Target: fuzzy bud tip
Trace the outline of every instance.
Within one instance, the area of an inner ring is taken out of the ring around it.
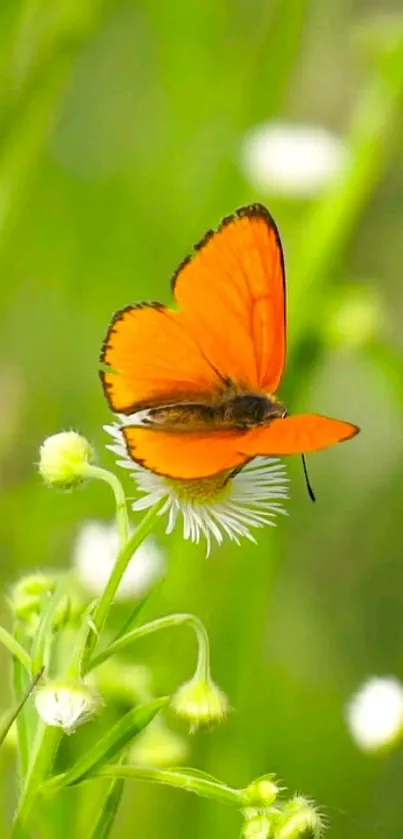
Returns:
[[[66,431],[51,436],[45,439],[40,448],[39,471],[45,482],[53,487],[64,490],[72,489],[85,478],[88,466],[94,459],[94,452],[88,441],[81,435],[73,431]]]
[[[280,822],[276,832],[276,839],[319,839],[322,835],[324,826],[322,818],[315,804],[308,799],[302,796],[296,796],[289,800],[284,806]]]
[[[178,688],[172,699],[172,706],[177,715],[189,723],[191,732],[199,728],[208,727],[221,723],[228,714],[229,706],[227,697],[213,681],[195,677]]]

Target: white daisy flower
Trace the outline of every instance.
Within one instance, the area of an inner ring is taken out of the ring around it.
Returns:
[[[356,744],[364,751],[374,751],[385,748],[393,744],[403,733],[403,685],[394,677],[373,677],[367,681],[353,697],[346,707],[346,720],[351,735]]]
[[[73,551],[73,561],[79,583],[92,595],[99,596],[104,589],[114,566],[119,550],[119,539],[117,529],[113,523],[108,524],[98,521],[87,521],[79,531]],[[148,537],[138,548],[132,558],[123,576],[116,595],[117,601],[140,596],[152,586],[163,575],[165,567],[165,560],[163,552],[152,537]]]
[[[212,540],[221,545],[225,536],[239,545],[242,537],[252,542],[257,542],[249,529],[270,525],[274,526],[277,514],[287,514],[281,502],[288,498],[286,468],[278,459],[258,457],[251,461],[241,470],[232,474],[227,472],[207,478],[183,481],[157,475],[139,465],[128,456],[120,425],[104,426],[115,442],[107,447],[119,456],[118,465],[130,470],[139,490],[143,495],[131,505],[136,512],[154,506],[159,500],[166,499],[158,515],[167,515],[166,534],[172,533],[179,519],[183,518],[183,537],[197,544],[203,536],[207,544],[207,557],[211,552]]]
[[[254,188],[289,198],[308,198],[317,195],[341,173],[347,163],[347,153],[343,142],[335,135],[320,125],[295,124],[275,122],[268,122],[253,127],[246,135],[242,143],[240,164],[246,178],[250,181]]]

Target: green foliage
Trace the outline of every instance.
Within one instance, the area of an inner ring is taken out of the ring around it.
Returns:
[[[168,578],[144,608],[147,620],[172,611],[195,611],[208,625],[213,650],[214,676],[225,689],[235,710],[223,728],[189,742],[191,763],[239,787],[272,770],[328,807],[331,839],[365,839],[371,829],[388,839],[402,834],[400,753],[385,760],[362,755],[350,742],[343,717],[345,702],[367,674],[389,672],[401,677],[402,641],[401,485],[403,474],[401,419],[403,396],[401,267],[403,255],[402,79],[403,26],[398,3],[396,15],[384,15],[394,4],[353,4],[316,0],[255,0],[157,3],[153,0],[4,0],[0,5],[0,337],[0,530],[2,584],[5,596],[16,580],[38,568],[49,573],[70,567],[76,529],[89,517],[111,518],[107,490],[97,481],[68,496],[44,488],[35,469],[39,443],[49,434],[74,427],[101,450],[106,441],[102,426],[109,418],[97,377],[97,356],[113,310],[140,299],[169,299],[169,275],[198,238],[236,206],[254,199],[269,204],[284,239],[288,281],[289,361],[281,394],[291,412],[310,409],[358,422],[364,432],[354,443],[310,458],[309,469],[318,499],[315,507],[305,498],[299,465],[290,464],[291,489],[290,516],[272,533],[262,531],[257,546],[223,547],[206,563],[202,548],[185,546],[179,531],[166,538],[160,523],[156,532],[168,555]],[[250,184],[240,164],[244,132],[267,119],[318,122],[345,138],[350,163],[337,184],[319,196],[301,199],[276,195]],[[113,836],[141,833],[152,839],[194,835],[196,839],[232,839],[241,830],[231,808],[141,784],[141,794],[122,796],[120,822]],[[125,649],[127,660],[154,668],[157,693],[173,691],[187,676],[194,650],[180,634],[168,633],[156,644],[150,639]],[[108,781],[99,780],[68,792],[65,834],[85,836],[96,821]],[[335,343],[335,307],[348,306],[352,285],[375,301],[374,328],[354,343],[351,333],[362,334],[360,306],[345,329],[339,319]],[[31,698],[18,718],[22,780],[26,776],[36,721]],[[61,775],[89,745],[85,729],[62,743],[55,771]],[[28,687],[26,651],[31,642],[20,625],[18,640],[24,650],[14,664],[14,682],[20,697]],[[100,740],[128,707],[123,688],[98,722]],[[111,640],[130,617],[132,606],[116,605],[110,626]],[[1,779],[10,772],[12,744],[9,736],[0,751]],[[1,837],[9,837],[12,799],[7,781]],[[47,654],[40,631],[36,644],[37,662]],[[89,622],[85,640],[90,646],[98,640]],[[57,819],[44,839],[59,839]],[[124,475],[128,497],[135,492],[129,475]],[[73,648],[74,629],[65,644]]]

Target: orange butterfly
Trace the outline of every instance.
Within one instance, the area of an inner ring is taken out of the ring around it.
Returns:
[[[299,454],[315,451],[352,437],[360,431],[354,424],[314,414],[288,416],[285,406],[276,398],[284,367],[286,344],[284,261],[280,239],[276,226],[268,211],[261,204],[251,204],[226,217],[215,232],[209,231],[195,247],[195,253],[181,263],[172,280],[174,300],[178,308],[174,311],[159,303],[142,303],[129,306],[116,313],[107,332],[101,355],[103,389],[112,411],[130,416],[122,429],[129,457],[154,473],[181,480],[205,478],[227,470],[238,469],[253,457]]]

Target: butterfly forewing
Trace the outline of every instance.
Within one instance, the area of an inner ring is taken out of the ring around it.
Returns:
[[[193,399],[199,402],[201,397],[212,399],[224,384],[217,373],[203,356],[197,344],[182,324],[180,315],[159,304],[142,304],[124,309],[115,315],[106,337],[100,361],[111,368],[111,372],[101,372],[101,378],[106,396],[113,412],[129,414],[146,406]]]
[[[208,233],[196,248],[196,252],[181,265],[173,279],[174,298],[183,314],[189,330],[203,350],[203,354],[220,373],[236,385],[252,391],[256,390],[274,393],[278,388],[283,371],[285,355],[285,289],[283,255],[277,229],[267,210],[258,203],[241,209],[224,220],[216,232]]]

